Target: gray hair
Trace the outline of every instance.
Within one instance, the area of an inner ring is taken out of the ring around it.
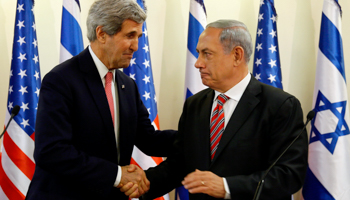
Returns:
[[[121,29],[122,24],[125,20],[130,19],[136,22],[141,24],[145,21],[147,16],[143,9],[133,0],[96,0],[90,8],[87,19],[87,36],[90,42],[97,40],[96,33],[96,29],[98,26],[102,26],[102,30],[109,35],[113,35],[119,32]]]
[[[206,28],[212,27],[213,28],[218,28],[223,29],[220,35],[220,41],[224,49],[225,53],[227,53],[227,54],[233,50],[236,46],[241,46],[243,49],[245,53],[245,59],[246,63],[249,63],[253,50],[253,48],[251,36],[245,24],[239,21],[235,20],[218,20],[207,25]]]

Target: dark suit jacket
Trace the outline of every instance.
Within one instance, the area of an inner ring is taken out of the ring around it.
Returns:
[[[120,159],[118,163],[117,154],[118,156],[114,129],[107,99],[102,82],[97,69],[87,48],[82,53],[59,65],[47,74],[43,80],[40,95],[36,124],[35,147],[34,157],[36,162],[36,169],[26,199],[31,200],[45,200],[58,199],[62,200],[113,199],[129,199],[114,186],[119,166],[129,165],[134,144],[146,154],[154,156],[166,156],[168,148],[173,141],[173,131],[155,131],[148,117],[148,113],[140,98],[135,82],[120,71],[116,69],[116,78],[119,99],[120,131],[119,146],[120,152]]]
[[[161,195],[180,185],[184,177],[196,169],[212,172],[221,177],[225,177],[228,183],[232,199],[245,200],[252,200],[256,188],[265,171],[300,132],[303,127],[303,114],[299,101],[293,96],[279,89],[261,83],[252,77],[231,118],[223,134],[213,161],[210,160],[210,117],[214,93],[213,89],[206,89],[191,97],[185,103],[179,125],[179,134],[174,145],[176,149],[173,155],[160,165],[147,171],[147,177],[151,183],[151,190],[145,195],[146,199]],[[306,130],[301,136],[272,169],[266,177],[260,200],[290,200],[292,194],[300,189],[303,183],[307,167],[307,160],[308,142]],[[190,200],[215,199],[204,194],[190,194]]]

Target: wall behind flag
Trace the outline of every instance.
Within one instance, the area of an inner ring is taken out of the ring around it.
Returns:
[[[189,4],[189,0],[165,0],[161,1],[151,0],[146,0],[148,11],[147,21],[153,71],[155,87],[158,98],[158,107],[161,129],[170,128],[176,129],[178,121],[182,108],[184,96],[183,92],[185,75],[187,35]],[[281,64],[284,90],[296,96],[301,102],[305,114],[311,109],[314,84],[319,34],[323,1],[315,0],[295,0],[293,1],[275,1],[275,5],[278,15],[278,22],[277,20]],[[41,72],[42,77],[50,70],[59,63],[59,53],[62,5],[62,1],[54,0],[35,0],[36,27],[38,40]],[[0,107],[0,122],[4,122],[6,104],[8,88],[15,18],[16,1],[10,0],[0,0]],[[233,18],[244,22],[248,27],[253,39],[253,44],[255,44],[257,21],[260,0],[222,0],[218,1],[212,0],[205,0],[208,23],[223,18]],[[346,76],[350,78],[350,69],[346,66],[350,65],[350,0],[339,0],[343,10],[342,27]],[[81,5],[81,19],[84,47],[88,46],[88,41],[86,37],[86,17],[90,6],[95,0],[82,0]],[[252,72],[252,60],[249,66]],[[350,86],[347,91],[350,95]]]

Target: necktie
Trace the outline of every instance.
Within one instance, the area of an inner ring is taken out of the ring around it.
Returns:
[[[217,105],[213,111],[210,126],[210,131],[211,155],[211,159],[213,159],[215,154],[224,129],[225,123],[224,113],[223,106],[225,102],[230,98],[223,94],[220,94],[217,98]]]
[[[114,102],[112,92],[112,86],[113,74],[112,72],[108,72],[105,77],[105,82],[106,80],[105,87],[105,91],[107,98],[111,114],[113,122],[113,126],[114,124],[114,118],[115,120],[114,115]]]

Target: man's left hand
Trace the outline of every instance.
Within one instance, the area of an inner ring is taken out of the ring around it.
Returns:
[[[224,198],[226,193],[224,187],[223,178],[218,176],[213,173],[209,171],[201,171],[196,169],[195,172],[193,172],[187,175],[182,182],[184,186],[189,192],[193,194],[198,193],[203,193],[207,194],[216,198]]]

